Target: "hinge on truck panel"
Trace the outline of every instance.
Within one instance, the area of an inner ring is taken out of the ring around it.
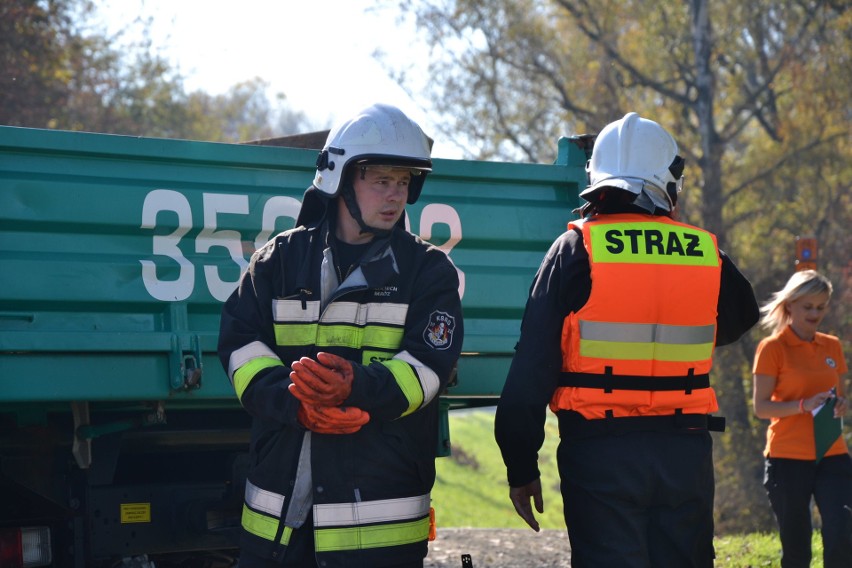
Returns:
[[[202,375],[202,356],[199,336],[195,334],[188,336],[189,342],[189,348],[184,350],[182,337],[177,334],[173,334],[171,340],[170,366],[171,372],[170,385],[173,390],[190,390],[200,388]]]
[[[94,425],[90,423],[89,403],[85,401],[72,401],[71,404],[74,421],[74,437],[72,449],[72,453],[80,469],[87,469],[91,466],[92,458],[91,440],[106,435],[166,423],[165,409],[163,401],[154,401],[147,406],[153,406],[153,412],[143,413],[135,413],[121,420]]]
[[[72,454],[81,470],[90,468],[92,458],[91,449],[91,438],[83,438],[78,435],[78,429],[82,426],[88,426],[90,421],[88,402],[79,402],[73,401],[71,405],[74,424],[74,433],[72,449]]]

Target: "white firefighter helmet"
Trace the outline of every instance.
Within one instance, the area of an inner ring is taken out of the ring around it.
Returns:
[[[429,141],[419,126],[396,107],[385,104],[375,104],[362,110],[353,117],[331,130],[324,147],[317,160],[317,168],[313,184],[321,193],[329,197],[337,196],[341,191],[349,167],[354,164],[399,166],[412,169],[407,202],[412,205],[418,199],[427,173],[432,170]]]
[[[673,137],[656,122],[640,117],[636,112],[629,112],[621,119],[607,125],[597,136],[587,168],[590,186],[579,194],[588,201],[592,201],[592,196],[605,187],[616,187],[641,197],[643,193],[655,206],[667,211],[671,211],[682,183],[681,173],[683,161],[678,155],[678,147]]]

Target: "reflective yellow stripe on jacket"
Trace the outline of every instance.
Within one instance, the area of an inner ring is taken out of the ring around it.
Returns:
[[[392,373],[398,385],[410,404],[402,416],[408,415],[432,400],[438,395],[440,388],[440,380],[436,373],[405,350],[391,359],[382,362]]]
[[[271,367],[284,365],[279,357],[267,346],[263,342],[256,341],[232,352],[230,357],[228,375],[239,399],[253,378],[259,371]]]
[[[362,304],[354,302],[331,302],[323,312],[319,301],[303,303],[299,300],[274,300],[273,305],[273,314],[277,344],[283,346],[315,345],[320,348],[327,347],[343,347],[362,350],[362,364],[367,365],[375,361],[385,365],[391,372],[409,404],[402,416],[409,414],[433,400],[440,390],[440,382],[436,373],[407,352],[398,352],[403,340],[408,309],[406,304],[377,302]]]
[[[300,300],[274,300],[273,305],[273,312],[276,343],[282,346],[293,346],[314,345],[321,347],[377,348],[386,351],[395,351],[401,345],[408,306],[404,304],[388,303],[374,303],[362,304],[351,302],[332,302],[321,315],[319,301],[307,302],[304,308]]]
[[[241,522],[245,530],[259,537],[272,541],[276,541],[284,545],[288,544],[293,530],[289,527],[284,527],[280,538],[276,539],[282,521],[281,516],[284,510],[285,496],[259,488],[247,480],[245,492],[245,501],[243,509]]]

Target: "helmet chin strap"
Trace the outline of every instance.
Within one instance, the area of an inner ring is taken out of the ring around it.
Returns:
[[[685,159],[679,155],[676,155],[669,169],[672,176],[675,181],[666,184],[666,190],[672,203],[672,208],[677,204],[678,194],[682,191],[683,183],[683,173],[685,165]]]
[[[341,195],[350,214],[358,224],[362,233],[370,233],[379,238],[388,236],[391,232],[390,230],[381,229],[367,225],[363,219],[360,209],[357,202],[352,184],[347,182],[343,186],[341,190]]]

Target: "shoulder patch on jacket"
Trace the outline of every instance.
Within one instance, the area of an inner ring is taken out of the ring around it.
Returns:
[[[455,318],[448,313],[436,310],[430,314],[429,321],[423,333],[423,336],[426,343],[439,350],[444,350],[449,348],[452,343],[453,334],[455,329]]]

